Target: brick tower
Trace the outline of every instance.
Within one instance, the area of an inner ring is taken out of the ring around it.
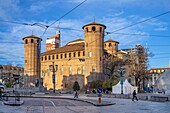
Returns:
[[[26,78],[24,79],[25,87],[35,86],[35,80],[38,78],[40,78],[40,55],[41,43],[42,39],[33,35],[29,36],[23,38],[24,42],[24,75],[26,75]]]
[[[92,23],[85,25],[82,27],[84,31],[85,43],[85,84],[87,84],[87,80],[86,78],[89,74],[90,76],[90,72],[101,73],[103,73],[103,62],[104,46],[104,31],[106,27],[105,25],[100,24],[96,22],[92,22]]]

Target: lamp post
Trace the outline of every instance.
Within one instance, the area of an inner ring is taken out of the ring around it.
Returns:
[[[56,73],[58,69],[58,65],[54,65],[54,61],[53,64],[49,66],[50,71],[53,72],[52,78],[53,84],[53,93],[55,93],[55,83],[56,85],[55,76],[55,71]]]
[[[120,71],[119,69],[120,73],[120,78],[121,90],[121,94],[123,94],[123,72],[125,71],[124,68],[120,67]]]

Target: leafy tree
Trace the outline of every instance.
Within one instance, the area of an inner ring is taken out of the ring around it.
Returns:
[[[73,87],[73,91],[79,91],[80,89],[79,83],[76,81],[75,80]]]
[[[111,89],[112,87],[112,86],[116,85],[119,81],[119,79],[114,76],[112,77],[108,80],[104,82],[103,81],[102,88],[105,89]]]

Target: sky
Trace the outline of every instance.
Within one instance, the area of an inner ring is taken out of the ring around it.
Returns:
[[[58,21],[57,20],[79,4],[85,0],[0,0],[0,64],[10,64],[14,65],[23,66],[24,64],[24,46],[22,38],[33,34],[43,39],[42,44],[41,52],[45,52],[45,43],[46,39],[51,37],[55,35],[56,31],[59,30],[57,27],[58,26],[62,28],[70,28],[68,29],[60,29],[61,35],[61,45],[63,46],[69,42],[75,40],[79,38],[84,38],[84,34],[82,28],[83,25],[90,23],[94,21],[106,25],[107,27],[105,31],[107,32],[111,32],[135,23],[152,17],[166,12],[170,10],[169,3],[170,5],[170,0],[88,0],[64,17]],[[116,32],[105,36],[105,40],[111,39],[120,42],[119,49],[134,48],[136,44],[140,44],[148,48],[149,52],[153,53],[152,57],[149,57],[149,68],[163,68],[169,66],[170,56],[170,31],[170,13],[161,16],[153,19],[122,30]],[[39,26],[32,26],[10,23],[10,22],[14,22],[31,24],[38,23],[46,25],[49,25],[55,22],[50,28],[49,27],[43,36],[44,28]],[[139,35],[124,35],[121,33],[128,34],[141,34]],[[159,36],[153,36],[151,35],[161,35]],[[3,22],[8,20],[9,22]],[[142,35],[148,35],[146,36],[140,36]]]

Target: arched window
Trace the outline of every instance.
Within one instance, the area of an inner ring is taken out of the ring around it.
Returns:
[[[71,58],[71,53],[69,53],[69,58]]]
[[[100,27],[100,32],[102,32],[102,27]]]
[[[52,55],[52,59],[54,60],[54,55]]]
[[[74,51],[74,57],[76,57],[76,53]]]
[[[28,40],[26,38],[25,43],[26,44],[28,44]]]
[[[94,25],[92,28],[92,31],[96,31],[96,29]]]
[[[113,44],[109,43],[109,47],[112,47],[112,45]]]
[[[51,58],[52,57],[48,56],[48,60],[51,60]]]
[[[35,40],[31,39],[31,43],[35,42],[33,41]]]
[[[60,59],[64,58],[63,57],[63,54],[60,54]]]
[[[43,61],[43,57],[41,57],[42,62]]]
[[[58,55],[56,55],[56,59],[58,59]]]
[[[80,57],[80,52],[78,52],[78,57]]]
[[[88,32],[88,28],[86,28],[86,32]]]
[[[47,60],[47,57],[45,55],[45,60]]]
[[[65,58],[67,58],[67,54],[65,54]]]

